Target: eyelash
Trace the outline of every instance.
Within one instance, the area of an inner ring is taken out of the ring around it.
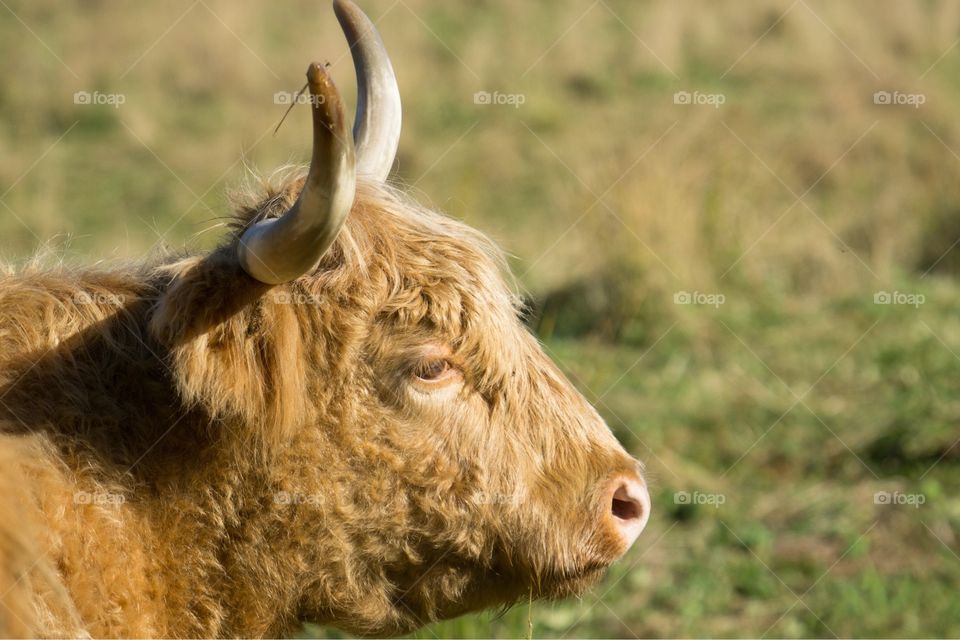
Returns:
[[[424,381],[429,382],[435,381],[443,376],[452,366],[448,359],[435,359],[420,364],[414,372],[417,378]]]

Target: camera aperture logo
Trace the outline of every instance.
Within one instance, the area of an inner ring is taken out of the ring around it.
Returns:
[[[878,291],[874,293],[874,304],[881,305],[905,305],[917,308],[925,303],[925,295],[917,293],[908,293],[896,291]]]
[[[926,103],[926,95],[921,93],[908,93],[897,91],[890,91],[880,90],[873,93],[873,102],[875,105],[910,106],[917,108]]]
[[[117,294],[105,292],[89,291],[82,291],[75,293],[72,297],[73,304],[80,305],[113,306],[121,306],[126,302],[126,297],[122,294]]]
[[[884,491],[879,491],[874,494],[874,504],[879,505],[906,506],[911,506],[917,509],[926,502],[926,497],[923,493],[910,494],[897,491],[890,492]]]
[[[698,491],[690,492],[684,491],[674,492],[674,503],[680,505],[701,505],[712,506],[717,509],[726,502],[726,498],[724,494],[705,493]]]
[[[673,299],[674,304],[681,305],[710,306],[717,308],[725,303],[725,298],[724,294],[718,293],[707,293],[696,291],[693,292],[683,291],[674,292]]]
[[[274,303],[280,305],[321,305],[319,297],[313,294],[297,291],[276,291],[271,294],[271,298]]]
[[[95,492],[79,491],[74,494],[73,498],[74,504],[81,505],[106,506],[119,506],[125,503],[125,496],[121,494],[108,492]]]
[[[274,496],[274,503],[278,505],[305,505],[322,506],[325,501],[323,494],[303,494],[294,492],[282,491],[278,491]]]
[[[481,491],[476,496],[476,503],[484,505],[515,505],[520,504],[519,496],[514,494],[509,493],[489,492]]]
[[[527,102],[525,94],[519,93],[502,93],[498,91],[488,92],[490,91],[478,91],[473,94],[473,102],[477,105],[510,106],[518,108]]]
[[[99,91],[78,91],[73,94],[73,103],[79,105],[103,105],[118,108],[126,103],[126,96],[121,93],[103,93]]]
[[[717,109],[727,101],[724,93],[705,93],[698,91],[678,91],[673,94],[673,104],[678,105],[707,106],[711,106]]]
[[[316,105],[321,105],[325,103],[325,95],[314,95],[307,91],[297,92],[279,91],[273,94],[273,103],[279,105],[305,104]]]

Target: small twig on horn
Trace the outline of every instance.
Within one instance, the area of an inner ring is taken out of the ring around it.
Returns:
[[[305,83],[301,89],[295,94],[290,104],[278,123],[273,132],[274,137],[277,133],[293,107],[297,104],[301,96],[307,89],[309,83]]]

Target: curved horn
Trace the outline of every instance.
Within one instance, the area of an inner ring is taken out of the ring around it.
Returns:
[[[266,284],[278,284],[293,280],[314,268],[335,238],[351,209],[355,194],[356,168],[354,145],[348,131],[342,103],[332,80],[323,65],[313,62],[306,72],[311,99],[313,124],[313,145],[310,169],[298,199],[285,214],[278,218],[260,221],[245,231],[240,240],[238,252],[241,265],[250,276]]]
[[[356,71],[358,92],[356,112],[353,132],[357,155],[357,172],[383,182],[390,173],[398,147],[401,128],[401,101],[395,75],[381,37],[368,17],[351,0],[334,0],[334,10],[349,43]]]

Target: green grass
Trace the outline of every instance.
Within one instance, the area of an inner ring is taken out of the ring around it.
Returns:
[[[601,589],[604,605],[570,604],[571,611],[588,613],[569,635],[686,636],[851,636],[954,636],[960,633],[960,620],[953,603],[960,579],[953,534],[960,522],[960,501],[949,489],[960,481],[956,448],[960,361],[950,350],[960,351],[960,324],[953,310],[958,291],[953,283],[914,281],[903,286],[928,296],[920,308],[875,305],[871,294],[775,316],[754,312],[750,299],[730,293],[720,308],[684,307],[656,345],[630,349],[574,339],[548,340],[548,347],[594,401],[621,438],[645,461],[654,480],[654,517],[637,550],[628,555],[629,581],[616,569]],[[874,494],[881,491],[923,495],[921,506],[874,504]],[[723,504],[676,504],[677,492],[723,496]]]

